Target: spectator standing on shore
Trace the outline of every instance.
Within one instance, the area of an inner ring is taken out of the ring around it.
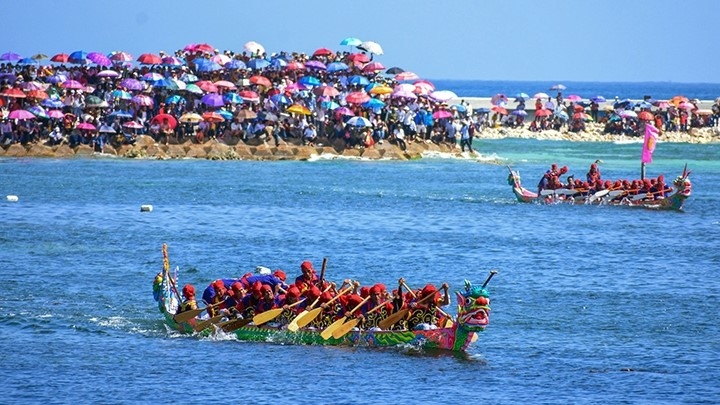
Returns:
[[[470,133],[471,127],[467,120],[463,120],[460,130],[461,136],[461,141],[460,143],[461,147],[461,151],[464,152],[467,145],[469,152],[474,152],[472,148],[472,137]]]

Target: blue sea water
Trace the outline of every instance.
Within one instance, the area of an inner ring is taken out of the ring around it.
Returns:
[[[720,172],[719,145],[659,144],[647,175],[674,178],[687,162],[695,189],[683,213],[603,206],[544,206],[516,203],[506,180],[506,166],[472,159],[433,158],[407,162],[345,160],[297,162],[96,159],[0,159],[0,195],[18,195],[19,202],[0,201],[0,286],[0,385],[3,403],[174,403],[178,402],[251,403],[440,403],[479,401],[483,403],[719,403],[720,343],[719,290]],[[403,348],[381,350],[236,342],[228,337],[198,338],[167,331],[151,295],[151,280],[162,267],[161,244],[168,243],[171,266],[179,268],[180,281],[203,288],[215,278],[240,275],[260,265],[284,269],[293,277],[304,259],[317,265],[328,256],[327,276],[334,281],[352,277],[366,284],[381,282],[393,287],[401,276],[412,286],[448,281],[452,289],[462,288],[464,278],[480,284],[492,268],[499,272],[489,285],[492,298],[491,324],[465,357]],[[614,144],[506,139],[476,141],[475,148],[518,169],[529,187],[552,162],[570,166],[570,174],[583,175],[590,163],[600,158],[604,178],[638,177],[640,144]],[[140,213],[141,204],[153,204],[153,212]]]
[[[720,83],[689,83],[667,82],[559,82],[533,81],[497,81],[475,80],[432,80],[437,89],[451,90],[461,97],[491,97],[496,94],[501,93],[511,97],[520,93],[525,93],[531,96],[539,92],[543,92],[554,97],[558,92],[550,89],[553,85],[562,84],[567,87],[562,93],[566,95],[575,94],[585,98],[591,98],[599,95],[611,100],[617,96],[620,100],[625,99],[642,99],[646,96],[650,96],[656,100],[667,100],[677,95],[682,95],[691,99],[696,98],[702,100],[714,100],[720,96]]]

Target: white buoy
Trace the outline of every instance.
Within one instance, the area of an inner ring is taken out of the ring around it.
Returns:
[[[141,205],[140,210],[142,212],[152,212],[153,208],[153,206],[151,205]]]
[[[7,201],[13,202],[17,202],[18,200],[18,196],[14,195],[7,195],[6,197]]]

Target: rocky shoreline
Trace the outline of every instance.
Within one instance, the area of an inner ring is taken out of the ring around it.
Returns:
[[[96,153],[90,146],[82,145],[72,148],[66,144],[51,146],[39,143],[23,145],[14,144],[0,148],[0,157],[71,158],[75,157],[112,156],[127,158],[154,159],[180,159],[189,158],[215,160],[311,160],[314,156],[360,158],[374,160],[402,160],[419,159],[428,153],[444,153],[452,155],[461,156],[460,148],[445,143],[419,142],[409,142],[404,152],[392,142],[374,145],[369,148],[346,148],[342,140],[332,142],[327,139],[319,139],[315,146],[306,146],[301,144],[299,139],[291,139],[276,146],[255,139],[246,143],[241,140],[226,143],[216,140],[210,140],[200,144],[188,140],[180,144],[174,143],[167,145],[157,143],[152,137],[141,135],[135,145],[124,145],[117,148],[107,145],[102,154]],[[518,138],[525,139],[556,140],[592,142],[626,142],[633,139],[640,142],[642,138],[619,135],[602,134],[602,125],[590,124],[586,131],[578,133],[550,130],[535,132],[520,128],[489,128],[482,131],[476,138],[475,143],[484,139]],[[661,142],[694,143],[703,144],[720,142],[720,128],[694,128],[687,132],[663,132],[659,138]]]

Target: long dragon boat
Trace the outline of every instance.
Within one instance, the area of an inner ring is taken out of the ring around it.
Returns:
[[[509,175],[507,180],[518,202],[525,203],[552,204],[581,204],[640,207],[649,209],[664,210],[682,210],[684,203],[690,196],[692,192],[692,184],[689,178],[690,172],[685,169],[673,182],[675,188],[671,194],[667,195],[630,191],[621,189],[615,190],[607,189],[598,191],[590,190],[580,190],[568,188],[548,189],[541,190],[539,194],[522,187],[519,172],[508,166]]]
[[[321,335],[322,330],[302,328],[294,332],[284,327],[276,327],[264,325],[256,326],[251,323],[229,332],[225,332],[205,319],[195,318],[180,322],[174,318],[180,305],[180,297],[177,290],[177,277],[170,274],[166,251],[165,249],[165,268],[155,278],[153,286],[153,294],[166,325],[171,329],[182,333],[208,336],[215,333],[230,333],[239,341],[266,342],[285,344],[345,346],[368,347],[383,347],[406,346],[426,350],[443,350],[457,352],[465,352],[471,344],[477,340],[479,332],[484,331],[489,322],[489,294],[486,288],[487,283],[495,272],[493,271],[482,286],[474,286],[466,279],[464,291],[456,292],[458,303],[458,314],[451,321],[445,323],[446,327],[424,330],[353,330],[339,338],[331,337],[326,339]],[[198,330],[198,324],[208,324]]]

